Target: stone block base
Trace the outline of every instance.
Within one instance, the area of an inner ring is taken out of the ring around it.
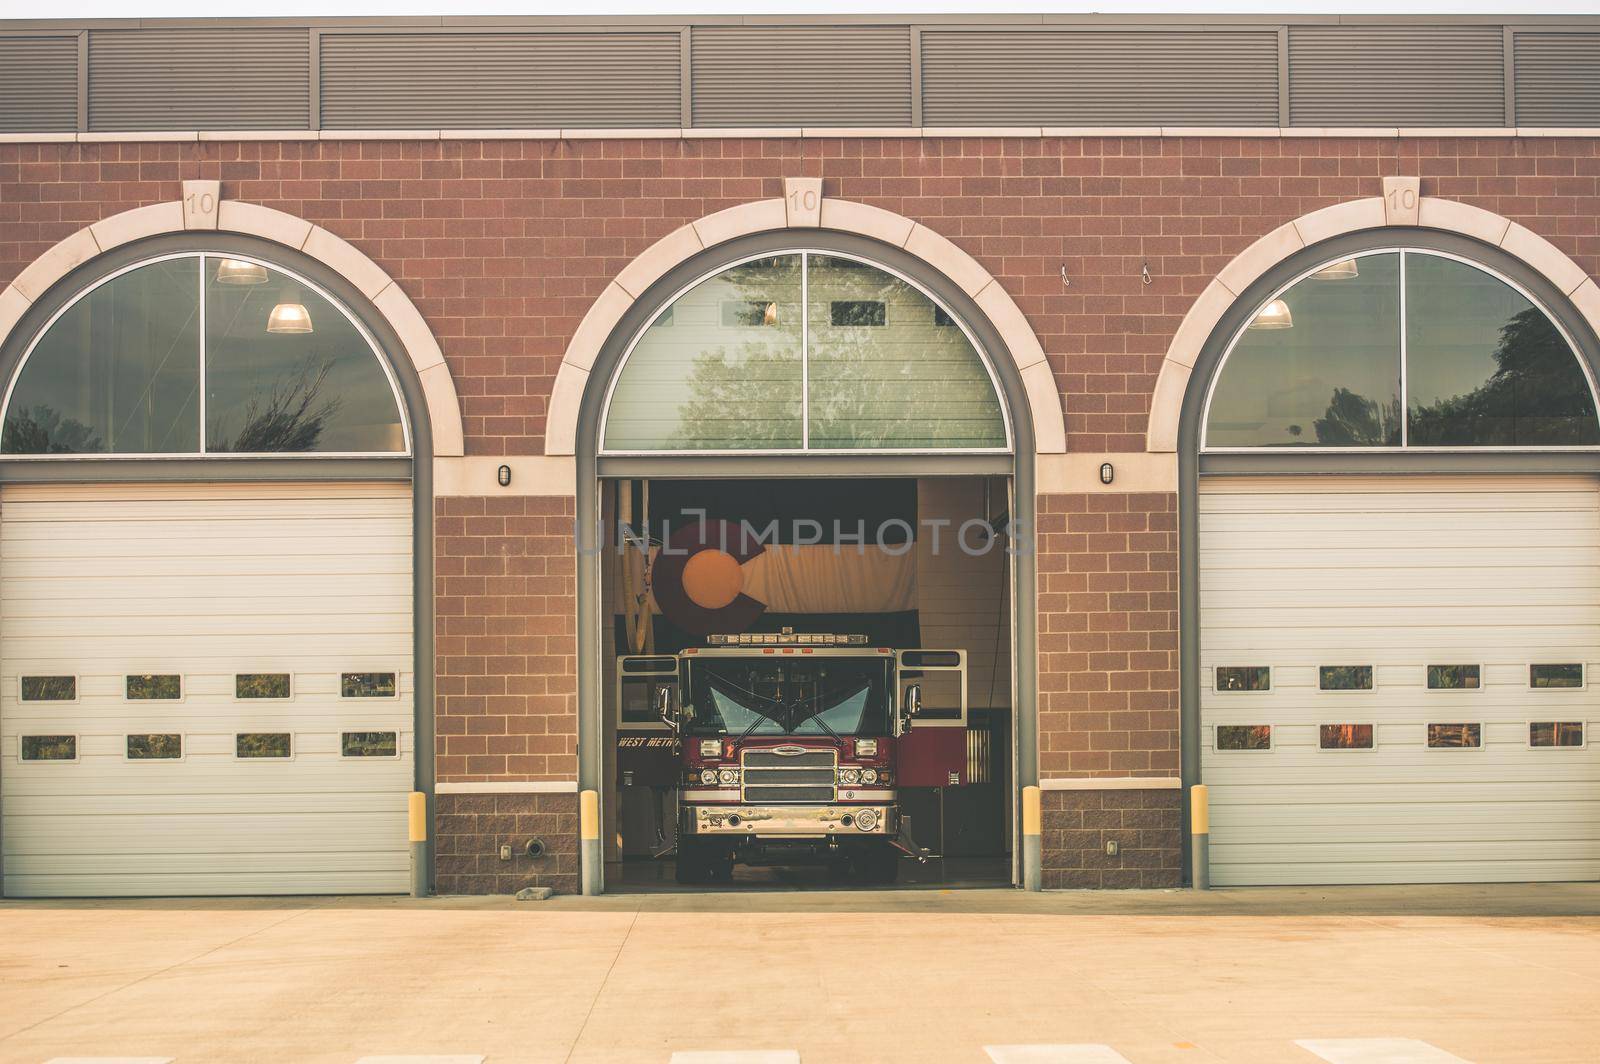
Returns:
[[[1180,789],[1108,790],[1045,790],[1042,794],[1042,881],[1045,889],[1156,888],[1181,886],[1181,837],[1180,816],[1183,793]],[[1107,841],[1116,841],[1120,847],[1117,857],[1106,854]]]
[[[534,793],[526,794],[441,794],[436,797],[436,894],[513,894],[525,887],[550,887],[557,893],[573,894],[579,892],[578,835],[578,797],[576,793]],[[537,859],[527,856],[526,845],[531,838],[541,838],[546,845],[546,853]],[[512,859],[501,860],[499,850],[504,844],[512,847]]]

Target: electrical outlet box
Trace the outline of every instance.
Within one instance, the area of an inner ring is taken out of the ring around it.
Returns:
[[[1120,852],[1120,843],[1116,840],[1107,840],[1105,844],[1105,851],[1108,856],[1118,856]]]
[[[511,861],[513,856],[513,850],[511,845],[506,844],[499,847],[499,858],[503,861]]]

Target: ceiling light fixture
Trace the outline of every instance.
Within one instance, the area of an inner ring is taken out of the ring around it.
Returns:
[[[1314,272],[1311,277],[1320,280],[1345,280],[1359,278],[1359,270],[1355,258],[1350,258],[1333,263]]]
[[[268,333],[291,334],[313,333],[313,327],[308,311],[301,303],[280,303],[275,306],[269,316],[267,327]]]
[[[1249,325],[1249,329],[1288,329],[1293,327],[1292,314],[1286,302],[1281,299],[1273,299],[1266,304]]]
[[[218,264],[216,279],[218,284],[243,286],[265,284],[269,279],[266,268],[258,264],[242,260],[232,259],[222,259]]]

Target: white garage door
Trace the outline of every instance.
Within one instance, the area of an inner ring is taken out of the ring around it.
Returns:
[[[6,896],[404,892],[409,884],[405,809],[412,764],[412,543],[410,491],[401,485],[6,488],[0,498],[0,822]]]
[[[1600,878],[1600,713],[1594,693],[1600,685],[1600,499],[1594,481],[1582,479],[1357,479],[1205,480],[1200,496],[1203,779],[1212,794],[1212,878],[1218,884],[1575,880]]]

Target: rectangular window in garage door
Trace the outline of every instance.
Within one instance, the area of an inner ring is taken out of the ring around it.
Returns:
[[[178,674],[152,674],[126,674],[124,684],[125,698],[130,701],[181,701],[183,697],[182,675]]]
[[[1529,746],[1537,748],[1557,748],[1576,749],[1583,748],[1585,744],[1585,727],[1583,721],[1541,721],[1529,723]]]
[[[78,739],[77,735],[61,734],[34,734],[19,736],[20,760],[24,762],[76,762],[78,758]]]
[[[340,697],[345,699],[366,698],[398,698],[398,673],[394,671],[341,672],[340,685]]]
[[[1371,750],[1375,748],[1375,725],[1368,723],[1358,724],[1323,724],[1319,726],[1319,747],[1323,750]]]
[[[183,756],[183,736],[178,733],[138,733],[125,736],[125,759],[129,761],[166,761],[181,760]]]
[[[1481,667],[1476,664],[1431,664],[1426,667],[1426,685],[1429,690],[1481,690]]]
[[[1584,666],[1580,663],[1565,663],[1563,664],[1534,664],[1529,666],[1529,687],[1536,689],[1579,689],[1585,686]]]
[[[1243,725],[1215,725],[1214,748],[1220,752],[1269,752],[1272,747],[1272,725]]]
[[[78,678],[73,675],[24,675],[19,678],[19,699],[23,702],[76,702],[78,695]]]
[[[398,732],[392,731],[347,731],[341,733],[341,758],[382,758],[393,759],[399,757]]]
[[[1215,670],[1215,690],[1220,693],[1253,692],[1267,692],[1271,690],[1271,670],[1269,666],[1218,666]]]

